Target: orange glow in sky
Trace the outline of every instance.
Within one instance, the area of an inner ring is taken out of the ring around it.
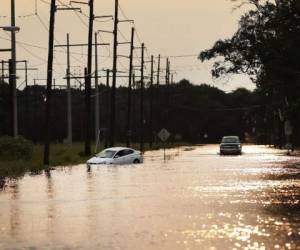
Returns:
[[[124,13],[130,19],[134,19],[140,40],[146,44],[147,50],[147,55],[175,56],[180,55],[195,55],[194,57],[178,58],[171,58],[171,67],[178,72],[173,79],[178,80],[185,78],[190,79],[194,84],[207,83],[228,90],[233,89],[239,86],[252,87],[248,78],[244,76],[233,77],[224,85],[223,81],[213,81],[210,74],[211,66],[213,62],[201,63],[196,56],[201,50],[209,48],[219,39],[228,38],[237,30],[239,18],[245,9],[233,11],[234,4],[228,0],[146,0],[119,0],[122,11],[120,11],[120,19],[125,19]],[[47,28],[49,20],[49,5],[45,3],[51,0],[37,0],[38,6],[38,16],[18,17],[16,21],[21,30],[16,36],[19,41],[47,48]],[[56,15],[56,40],[61,44],[65,43],[66,33],[70,33],[71,42],[87,42],[87,17],[80,14],[76,14],[72,11],[58,11]],[[18,44],[18,60],[28,59],[31,65],[39,67],[39,73],[32,73],[31,77],[45,77],[47,50]],[[114,0],[95,0],[95,15],[109,15],[113,14]],[[35,12],[35,0],[16,0],[17,16],[24,16]],[[80,73],[86,62],[86,48],[73,49],[72,66]],[[61,51],[55,55],[55,77],[58,79],[64,77],[66,58],[65,54]],[[100,68],[111,67],[111,49],[101,48],[103,58],[100,62]],[[130,23],[120,23],[119,27],[122,33],[119,37],[120,41],[130,40]],[[9,16],[10,8],[10,0],[1,0],[0,16]],[[113,22],[99,22],[98,19],[95,23],[95,29],[101,29],[112,30]],[[9,38],[6,33],[0,30],[0,48],[10,45],[3,38]],[[124,71],[128,66],[128,61],[120,58],[119,69]],[[120,54],[129,54],[129,49],[125,44],[119,47]],[[111,35],[102,35],[103,42],[112,42]],[[2,17],[0,21],[0,25],[8,25],[10,20]],[[88,10],[86,6],[82,6],[83,12],[87,14]],[[122,79],[118,84],[127,84]],[[60,0],[65,4],[70,1]],[[135,46],[139,45],[138,39]],[[136,58],[136,64],[140,63]]]

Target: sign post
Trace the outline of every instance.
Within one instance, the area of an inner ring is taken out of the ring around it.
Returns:
[[[163,128],[158,134],[158,136],[163,143],[164,153],[164,160],[166,160],[165,144],[165,143],[169,138],[171,135],[169,131],[167,129]]]

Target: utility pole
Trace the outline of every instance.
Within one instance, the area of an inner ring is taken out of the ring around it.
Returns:
[[[169,75],[169,60],[170,59],[166,58],[166,70],[165,74],[166,72],[165,79],[165,80],[167,87],[169,83],[168,79]]]
[[[25,114],[28,118],[29,116],[29,111],[28,94],[28,64],[26,60],[25,62]],[[29,137],[29,130],[30,126],[28,122],[26,122],[26,130],[25,132],[28,137]]]
[[[91,140],[90,136],[91,122],[91,84],[92,64],[92,53],[93,33],[94,13],[94,0],[90,0],[89,3],[89,10],[90,8],[89,15],[89,22],[88,43],[88,58],[87,62],[86,81],[86,86],[85,84],[86,89],[85,94],[86,92],[86,113],[87,117],[86,122],[86,128],[85,154],[87,156],[91,154]]]
[[[138,117],[137,112],[138,114],[137,107],[138,107],[137,103],[137,99],[136,97],[137,91],[133,91],[132,94],[132,113],[131,118],[133,122],[132,125],[134,131],[138,130],[135,124],[138,124],[139,127],[138,121],[137,121],[136,117]],[[135,70],[133,70],[132,75],[132,90],[136,90],[136,79]],[[132,135],[132,141],[134,137],[136,142],[137,138],[137,137]],[[133,94],[136,93],[135,95]]]
[[[134,36],[135,30],[136,29],[132,28],[131,33],[131,37],[130,54],[129,71],[129,75],[128,94],[128,100],[127,105],[128,103],[127,112],[127,125],[126,129],[127,137],[127,147],[130,147],[131,139],[130,141],[132,132],[131,129],[131,114],[132,96],[132,78],[133,64],[133,60],[134,42]]]
[[[2,74],[1,78],[3,82],[5,78],[4,67],[4,62],[2,59],[1,64],[2,66],[1,71],[1,76]]]
[[[160,61],[161,55],[159,55],[158,58],[158,62],[157,77],[157,87],[159,87],[160,81]]]
[[[88,85],[88,72],[87,68],[84,68],[85,81],[85,105],[86,109],[85,116],[84,121],[85,119],[85,124],[86,128],[85,133],[85,154],[87,154],[89,149],[90,149],[90,133],[89,129],[91,129],[86,127],[90,125],[89,124],[88,120],[90,119],[90,108],[86,108],[89,107],[90,107],[90,94],[89,89],[87,85]]]
[[[169,60],[170,59],[166,58],[166,62],[165,77],[165,85],[163,89],[163,99],[162,103],[163,107],[163,116],[162,120],[164,128],[165,127],[167,127],[167,120],[166,118],[168,114],[167,115],[168,110],[169,98],[169,92],[168,75]]]
[[[141,81],[140,98],[140,151],[143,152],[144,152],[144,53],[145,47],[144,43],[142,43],[141,52]]]
[[[160,104],[161,100],[160,89],[160,66],[161,56],[159,53],[158,58],[157,71],[157,75],[156,94],[157,98],[156,113],[156,130],[157,132],[160,128]],[[156,142],[157,144],[157,139]]]
[[[67,82],[67,124],[68,122],[67,140],[69,145],[72,145],[72,105],[71,94],[70,73],[70,41],[69,34],[67,34],[67,70],[66,74]]]
[[[153,85],[154,69],[154,58],[152,54],[151,59],[151,68],[150,85],[150,122],[149,120],[150,126],[150,149],[152,149],[153,139]]]
[[[167,58],[166,61],[166,73],[165,77],[166,85],[166,103],[167,101],[166,109],[168,109],[169,101],[169,72],[170,74],[169,69],[169,58]]]
[[[9,97],[10,103],[9,101],[10,113],[10,128],[9,132],[11,136],[14,136],[14,94],[13,75],[13,63],[11,59],[9,61],[9,93],[10,99]]]
[[[96,144],[99,138],[100,120],[100,108],[99,95],[99,91],[98,72],[98,48],[97,43],[98,45],[97,36],[97,32],[95,32],[95,140]]]
[[[171,71],[170,66],[171,68],[170,64],[170,60],[168,60],[168,85],[170,85],[171,81],[170,83],[171,77]]]
[[[51,0],[50,15],[49,36],[48,55],[47,76],[47,80],[46,101],[46,111],[45,118],[46,116],[45,133],[45,137],[44,158],[44,164],[45,166],[49,166],[50,144],[50,126],[51,104],[52,85],[53,69],[53,58],[54,36],[55,17],[56,7],[56,0]]]
[[[116,107],[115,97],[116,93],[116,84],[117,64],[117,58],[118,38],[118,27],[119,19],[118,21],[119,1],[115,0],[115,6],[114,25],[114,29],[113,33],[114,37],[113,52],[113,77],[112,81],[111,98],[111,105],[110,128],[109,133],[110,131],[110,147],[114,146],[115,138],[115,123],[116,113],[115,115]]]
[[[11,95],[12,101],[12,136],[17,138],[18,134],[18,114],[17,97],[16,76],[16,31],[12,30],[11,33],[11,72],[10,83],[12,90],[12,97]],[[15,21],[15,0],[11,0],[11,26],[14,27],[16,26]]]
[[[109,147],[108,146],[108,142],[109,124],[108,120],[109,122],[110,115],[109,117],[110,111],[110,85],[109,87],[110,81],[110,71],[108,68],[106,71],[106,106],[106,114],[105,119],[106,121],[105,126],[106,124],[105,139],[105,148]]]

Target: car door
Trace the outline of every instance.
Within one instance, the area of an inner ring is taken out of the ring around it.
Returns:
[[[114,164],[120,165],[122,164],[126,164],[126,154],[125,150],[120,150],[114,157]]]
[[[125,158],[126,164],[132,164],[134,160],[134,151],[130,149],[126,149],[125,152],[125,156],[126,154]]]

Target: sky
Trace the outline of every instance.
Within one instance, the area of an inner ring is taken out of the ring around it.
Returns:
[[[235,6],[230,0],[143,0],[120,0],[120,20],[133,19],[137,33],[135,46],[139,47],[142,41],[147,48],[146,54],[148,58],[152,55],[156,58],[160,53],[163,58],[162,64],[165,64],[165,57],[170,57],[171,69],[175,71],[174,82],[185,78],[196,84],[206,83],[230,92],[238,87],[255,88],[247,75],[238,75],[215,81],[211,76],[212,61],[203,63],[197,59],[197,55],[203,50],[210,48],[218,39],[230,38],[238,28],[238,21],[240,17],[247,9],[233,10]],[[16,0],[16,23],[21,29],[17,36],[17,60],[23,60],[27,59],[31,67],[38,68],[38,71],[30,71],[30,79],[36,78],[38,84],[45,84],[46,71],[48,35],[50,0]],[[71,43],[87,43],[87,38],[88,8],[84,5],[76,6],[82,8],[82,14],[71,11],[56,11],[55,44],[66,44],[66,33],[70,33]],[[71,71],[73,75],[81,75],[86,64],[87,47],[72,48]],[[66,69],[66,50],[56,49],[55,56],[54,77],[59,84],[65,85],[64,77]],[[100,46],[99,69],[112,68],[112,46]],[[114,0],[95,0],[95,15],[113,15]],[[1,0],[0,15],[0,26],[10,25],[10,0]],[[125,42],[130,39],[131,23],[119,23],[119,42]],[[113,26],[112,20],[106,19],[96,19],[95,30],[112,30]],[[0,48],[9,48],[9,34],[0,30]],[[119,58],[118,69],[124,71],[128,69],[129,61],[125,58]],[[112,34],[102,33],[99,37],[100,41],[112,44]],[[119,55],[129,55],[129,45],[119,45]],[[137,49],[135,53],[134,65],[140,65],[139,57],[141,52]],[[23,79],[23,73],[19,72],[18,86],[22,87]],[[126,78],[120,78],[117,85],[126,85]],[[9,58],[9,54],[0,53],[0,60]],[[147,64],[147,74],[151,65]],[[59,0],[63,3],[70,3],[65,0]],[[20,63],[19,67],[23,67]]]

